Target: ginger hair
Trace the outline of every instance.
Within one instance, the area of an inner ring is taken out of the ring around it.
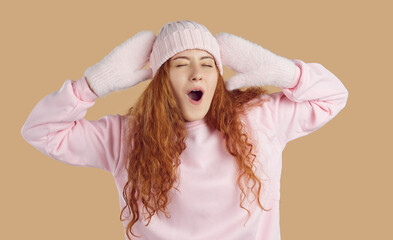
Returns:
[[[124,153],[127,160],[125,165],[128,173],[128,180],[123,189],[123,196],[127,204],[122,210],[120,216],[121,222],[128,219],[121,219],[125,208],[132,212],[132,218],[128,224],[126,230],[127,237],[131,239],[129,233],[138,238],[132,231],[133,225],[140,219],[139,204],[143,204],[143,212],[147,211],[148,215],[146,219],[149,225],[152,216],[160,211],[168,218],[167,207],[169,200],[169,195],[172,188],[179,191],[175,186],[178,176],[178,168],[181,163],[179,157],[186,147],[186,130],[183,115],[177,104],[172,87],[169,80],[169,59],[159,69],[146,89],[138,99],[134,106],[130,108],[126,114],[129,118],[126,132]],[[250,87],[243,91],[239,89],[228,91],[225,87],[224,78],[219,74],[217,66],[218,78],[217,84],[210,108],[205,117],[207,125],[221,132],[225,138],[227,151],[235,158],[238,168],[237,183],[242,193],[240,197],[241,201],[240,207],[246,210],[250,216],[249,210],[243,207],[243,203],[247,194],[250,190],[248,182],[252,182],[252,194],[257,198],[259,206],[266,211],[260,201],[261,182],[253,171],[256,155],[252,152],[253,146],[249,141],[249,137],[243,124],[240,120],[240,115],[245,113],[247,109],[253,106],[262,104],[264,100],[248,104],[253,99],[268,91],[260,87]]]

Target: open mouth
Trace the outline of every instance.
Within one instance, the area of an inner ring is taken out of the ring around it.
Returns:
[[[194,87],[188,91],[187,95],[190,102],[195,105],[200,105],[202,103],[204,92],[203,88],[198,86],[196,86]]]
[[[203,96],[203,92],[199,90],[194,90],[192,91],[187,94],[189,97],[191,99],[195,101],[199,101],[202,97]]]

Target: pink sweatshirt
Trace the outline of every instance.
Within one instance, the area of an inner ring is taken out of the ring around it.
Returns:
[[[282,152],[288,142],[317,130],[338,114],[346,104],[348,92],[338,78],[319,63],[306,63],[300,60],[293,59],[297,67],[293,82],[280,92],[262,96],[254,101],[264,98],[271,99],[260,106],[252,108],[246,116],[242,118],[256,144],[257,158],[257,174],[263,182],[261,194],[262,205],[271,211],[266,212],[260,209],[254,200],[251,205],[244,201],[245,208],[250,209],[251,215],[247,222],[247,212],[240,207],[240,191],[236,183],[237,168],[234,158],[227,152],[223,138],[219,132],[208,128],[203,120],[186,123],[187,132],[186,149],[181,155],[179,192],[173,190],[174,196],[168,207],[170,218],[166,218],[164,214],[154,215],[149,225],[145,226],[143,218],[133,226],[133,231],[143,239],[188,240],[210,240],[214,239],[237,240],[280,240],[279,214],[280,184],[282,165]],[[127,117],[116,114],[105,116],[96,121],[87,121],[84,117],[88,109],[93,106],[97,97],[89,88],[84,77],[78,81],[66,80],[60,90],[48,95],[38,102],[27,119],[21,131],[23,138],[30,144],[43,153],[52,158],[71,165],[100,168],[112,173],[118,189],[121,209],[125,206],[122,191],[127,178],[122,151],[123,128],[127,122]],[[128,222],[123,221],[124,230]]]

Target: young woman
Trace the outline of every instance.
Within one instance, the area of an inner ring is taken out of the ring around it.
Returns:
[[[113,174],[120,196],[121,218],[127,239],[138,237],[142,239],[265,239],[280,240],[279,210],[282,152],[288,142],[317,130],[337,115],[345,106],[349,94],[339,79],[320,64],[284,58],[240,37],[226,33],[219,33],[214,37],[204,25],[189,20],[166,23],[156,37],[151,31],[141,31],[117,47],[102,60],[87,69],[83,77],[77,81],[66,80],[61,89],[45,97],[36,105],[22,128],[22,135],[27,142],[50,157],[71,165],[97,167]],[[107,115],[94,122],[84,119],[87,110],[94,105],[96,98],[133,86],[146,79],[152,79],[150,84],[126,115]],[[237,74],[224,82],[222,65],[232,68]],[[279,86],[283,91],[269,94],[263,89],[264,85]],[[150,68],[142,68],[149,62]]]

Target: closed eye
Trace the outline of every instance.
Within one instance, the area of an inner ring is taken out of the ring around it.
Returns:
[[[177,65],[176,67],[187,66],[185,65]],[[213,67],[210,65],[202,65],[208,67]]]

